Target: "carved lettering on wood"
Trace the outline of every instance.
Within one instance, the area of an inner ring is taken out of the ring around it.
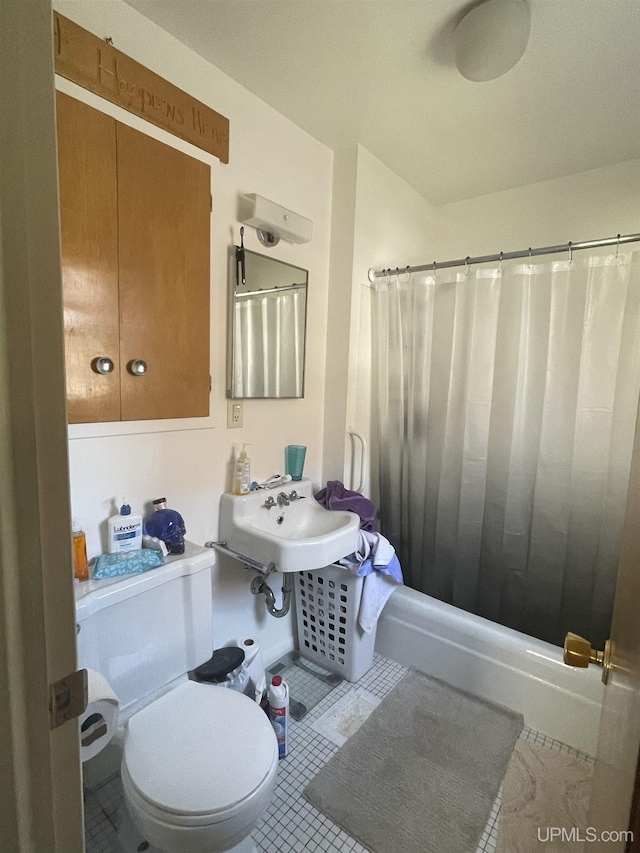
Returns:
[[[208,152],[219,158],[224,163],[228,163],[229,135],[229,123],[228,119],[173,85],[104,41],[55,11],[53,17],[54,35],[55,69],[58,74],[70,80]]]

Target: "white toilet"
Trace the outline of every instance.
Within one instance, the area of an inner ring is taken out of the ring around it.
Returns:
[[[211,595],[212,552],[188,543],[184,557],[170,559],[164,566],[147,573],[109,581],[87,582],[76,600],[79,664],[102,673],[118,698],[125,727],[118,734],[123,742],[121,775],[125,799],[132,822],[150,847],[169,853],[216,853],[222,851],[249,853],[255,849],[249,836],[270,800],[275,786],[278,764],[277,740],[266,715],[253,700],[230,689],[189,681],[186,673],[209,658],[212,650]],[[114,733],[110,732],[103,738],[105,746]]]

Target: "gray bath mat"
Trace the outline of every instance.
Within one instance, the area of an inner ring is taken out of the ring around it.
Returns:
[[[383,700],[362,726],[330,760],[305,789],[304,796],[316,807],[373,853],[475,853],[523,722],[522,716],[460,691],[412,669]]]

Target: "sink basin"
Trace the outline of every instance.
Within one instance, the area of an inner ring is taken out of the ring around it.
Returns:
[[[322,568],[353,552],[357,545],[360,518],[357,514],[346,511],[327,510],[314,499],[311,480],[304,478],[300,481],[290,482],[270,490],[260,490],[241,496],[225,493],[221,496],[220,521],[220,539],[226,542],[227,548],[266,565],[273,563],[278,571],[285,572],[307,571]],[[276,501],[281,492],[288,496],[294,489],[301,498],[290,502],[289,506],[264,506],[270,497]]]

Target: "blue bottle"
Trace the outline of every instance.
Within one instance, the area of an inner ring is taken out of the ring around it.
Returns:
[[[154,513],[145,523],[145,531],[147,535],[159,538],[166,544],[169,553],[179,555],[184,553],[186,528],[182,516],[176,511],[166,507],[166,498],[161,498],[153,501]]]

